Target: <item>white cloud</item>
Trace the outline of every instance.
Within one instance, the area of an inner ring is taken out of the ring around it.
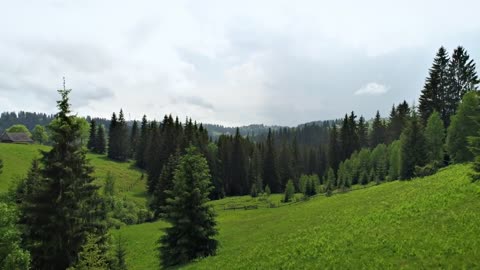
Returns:
[[[370,82],[356,91],[355,94],[356,95],[381,95],[387,93],[389,89],[387,86],[374,82]]]

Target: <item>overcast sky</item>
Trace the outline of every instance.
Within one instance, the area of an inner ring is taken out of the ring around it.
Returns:
[[[419,1],[352,0],[348,1],[244,1],[141,1],[60,0],[56,1],[22,0],[12,1],[0,0],[0,111],[13,110],[55,112],[56,89],[62,86],[62,77],[66,75],[67,87],[73,89],[72,100],[75,112],[84,115],[107,117],[122,107],[129,119],[139,119],[144,113],[151,119],[161,119],[164,114],[172,113],[181,117],[189,116],[201,122],[237,125],[256,123],[294,125],[309,121],[337,118],[352,110],[371,119],[378,108],[382,114],[387,114],[393,103],[416,101],[437,49],[443,44],[450,52],[458,45],[463,45],[478,64],[480,58],[480,1]]]

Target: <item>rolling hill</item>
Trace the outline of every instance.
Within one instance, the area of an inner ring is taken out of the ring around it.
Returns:
[[[98,184],[102,184],[105,179],[108,171],[115,177],[117,190],[121,196],[125,196],[139,204],[145,205],[146,201],[145,188],[146,177],[144,177],[143,172],[134,167],[132,162],[114,162],[101,155],[91,154],[86,155],[95,169],[94,175]],[[48,150],[49,146],[33,145],[9,144],[0,143],[0,157],[3,161],[4,165],[3,172],[0,176],[0,192],[5,191],[12,185],[12,181],[25,176],[29,169],[33,159],[40,156],[40,150]]]
[[[471,183],[468,175],[471,165],[455,165],[444,169],[432,176],[405,181],[395,181],[330,197],[317,196],[308,201],[277,208],[259,208],[255,210],[224,210],[218,205],[225,204],[224,200],[212,202],[217,207],[220,248],[218,254],[180,267],[184,269],[380,269],[396,268],[409,269],[442,268],[472,269],[480,267],[480,211],[480,183]],[[156,269],[158,265],[156,242],[167,224],[160,222],[123,227],[113,233],[127,239],[127,262],[132,269]],[[248,197],[227,198],[239,203],[243,200],[247,202],[252,200]]]

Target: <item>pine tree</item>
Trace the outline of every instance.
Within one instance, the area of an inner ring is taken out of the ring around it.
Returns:
[[[100,154],[105,154],[106,150],[106,144],[105,131],[105,127],[102,125],[100,125],[97,132],[95,145],[94,152]]]
[[[178,164],[180,156],[178,152],[175,154],[171,155],[168,161],[164,166],[161,172],[158,183],[155,187],[154,191],[152,195],[152,200],[150,204],[150,207],[154,213],[154,216],[158,218],[162,212],[163,208],[166,205],[168,197],[169,197],[168,190],[172,190],[174,184],[173,183],[174,178],[175,170]]]
[[[92,235],[87,235],[85,244],[83,245],[81,250],[78,255],[78,261],[75,265],[75,267],[68,268],[67,270],[108,270],[107,259],[101,247],[102,243],[101,244],[102,239]]]
[[[417,166],[424,166],[426,162],[427,158],[427,153],[425,148],[426,144],[422,126],[414,111],[411,119],[401,136],[400,164],[400,179],[411,179],[414,175],[416,165]]]
[[[377,146],[377,145],[385,142],[386,140],[386,129],[384,123],[381,118],[379,111],[377,111],[375,118],[372,124],[372,130],[370,136],[370,146],[373,148]]]
[[[450,117],[446,104],[448,85],[448,69],[449,58],[447,52],[442,45],[438,51],[431,67],[419,100],[419,109],[420,115],[423,120],[423,123],[426,123],[430,115],[435,111],[439,112],[446,128]]]
[[[115,247],[115,261],[113,267],[110,268],[113,270],[127,270],[128,268],[126,262],[126,258],[127,252],[125,246],[125,242],[121,235],[119,235],[116,242]]]
[[[165,267],[186,263],[198,257],[203,257],[215,254],[217,246],[217,241],[211,237],[217,235],[215,215],[211,206],[207,204],[209,194],[212,189],[211,184],[211,179],[206,159],[193,147],[186,148],[186,154],[180,158],[174,177],[174,184],[173,188],[170,192],[171,199],[168,200],[165,209],[165,219],[173,226],[166,229],[165,234],[160,240],[161,245],[160,250],[161,264]]]
[[[456,113],[457,107],[465,93],[478,90],[477,86],[479,81],[475,68],[475,64],[463,47],[459,46],[454,51],[451,59],[448,65],[448,85],[445,103],[446,116],[447,122],[446,126],[449,126],[450,117]]]
[[[400,140],[396,140],[389,145],[389,151],[388,149],[389,157],[389,167],[388,176],[390,181],[396,180],[399,178],[400,174],[400,166],[401,148],[401,144]]]
[[[145,155],[148,142],[148,122],[146,116],[147,115],[144,115],[141,123],[139,140],[137,144],[137,149],[135,150],[136,160],[136,165],[140,168],[145,169],[146,167]]]
[[[116,134],[117,138],[116,137],[117,145],[117,155],[114,159],[121,161],[125,161],[128,159],[129,153],[129,148],[130,150],[128,143],[129,139],[128,134],[128,128],[123,112],[123,110],[120,110],[118,121]]]
[[[334,171],[338,169],[339,161],[340,163],[339,153],[340,149],[337,130],[336,125],[334,124],[330,132],[329,144],[328,151],[328,163],[329,165]]]
[[[119,149],[118,142],[118,125],[117,118],[115,113],[113,113],[111,118],[109,130],[108,139],[108,157],[111,159],[115,159],[118,155],[118,147]]]
[[[478,117],[480,114],[480,100],[477,92],[472,91],[465,94],[460,104],[456,114],[452,118],[451,124],[447,130],[447,151],[452,161],[456,163],[468,162],[473,160],[474,156],[470,150],[469,152],[467,138],[471,136],[476,136],[479,130],[479,127],[476,122]]]
[[[93,151],[95,149],[96,139],[97,132],[96,123],[94,120],[91,120],[90,125],[90,131],[89,140],[87,146],[87,148],[91,151]]]
[[[445,131],[442,121],[438,112],[434,111],[429,118],[427,122],[427,125],[425,129],[425,135],[427,152],[428,162],[439,163],[443,161],[444,156],[443,145],[444,145]]]
[[[292,200],[294,196],[295,192],[295,188],[294,187],[293,182],[290,178],[287,183],[285,188],[285,192],[283,201],[286,202],[288,202]]]
[[[230,191],[226,191],[233,195],[244,195],[248,194],[249,190],[248,182],[247,163],[247,157],[244,148],[243,143],[243,139],[240,134],[239,130],[237,127],[235,136],[233,140],[232,165],[232,175],[230,187]]]
[[[263,165],[263,175],[265,183],[269,186],[272,191],[276,193],[281,192],[281,189],[278,177],[278,173],[276,165],[276,159],[275,152],[274,139],[270,128],[267,137],[265,153]]]
[[[128,144],[129,150],[128,158],[132,158],[136,157],[135,152],[137,148],[137,144],[139,139],[138,128],[138,122],[135,120],[134,119],[132,126],[129,141],[129,146]]]
[[[401,133],[406,125],[410,113],[410,109],[408,104],[406,101],[402,101],[404,102],[400,104],[396,107],[396,109],[394,105],[390,114],[388,129],[388,142],[390,143],[400,138]]]
[[[335,181],[336,183],[335,174],[332,168],[329,168],[328,171],[326,178],[325,189],[326,196],[331,196],[333,192],[334,185]]]
[[[66,269],[77,261],[78,255],[87,239],[87,235],[98,237],[100,246],[105,242],[106,228],[104,221],[106,217],[105,207],[102,199],[98,194],[99,187],[94,184],[93,169],[88,163],[80,138],[81,126],[70,113],[69,94],[71,90],[59,90],[62,99],[57,102],[59,110],[50,126],[53,145],[51,150],[47,152],[42,152],[42,164],[41,175],[36,181],[35,188],[30,196],[26,197],[21,207],[25,230],[25,238],[33,259],[33,269]]]
[[[368,123],[365,122],[365,118],[362,116],[360,116],[358,124],[358,143],[359,148],[368,147]]]

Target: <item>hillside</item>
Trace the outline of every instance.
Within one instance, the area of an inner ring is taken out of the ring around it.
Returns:
[[[456,165],[449,167],[430,177],[408,181],[396,181],[331,197],[319,196],[308,201],[278,208],[261,208],[254,210],[224,210],[217,206],[220,247],[217,255],[183,266],[187,269],[375,269],[396,268],[413,269],[436,268],[458,268],[471,269],[480,267],[480,225],[480,184],[472,184],[468,176],[470,165]],[[127,239],[128,263],[131,269],[154,269],[158,266],[156,242],[166,224],[162,221],[125,227],[113,233]],[[212,203],[218,206],[226,202],[221,200]],[[250,200],[247,196],[235,201]]]
[[[87,157],[95,169],[94,175],[98,183],[102,184],[108,172],[112,173],[116,180],[116,186],[120,195],[127,197],[142,205],[146,204],[145,187],[145,181],[146,175],[142,180],[142,172],[134,167],[132,163],[116,162],[109,160],[104,156],[93,154],[88,154]],[[3,159],[4,165],[3,172],[0,176],[0,192],[5,191],[9,188],[14,180],[25,176],[29,169],[32,160],[36,157],[40,157],[40,150],[48,150],[50,147],[38,145],[30,145],[8,144],[0,143],[0,158]]]

